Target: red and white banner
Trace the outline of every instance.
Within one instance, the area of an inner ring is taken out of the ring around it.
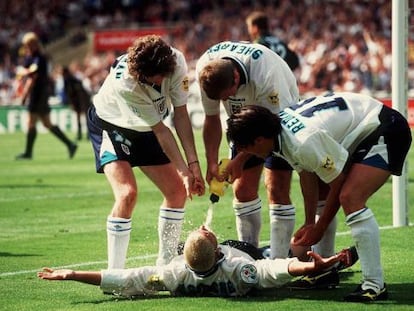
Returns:
[[[162,36],[168,34],[168,29],[164,28],[149,28],[145,29],[131,29],[113,30],[109,30],[95,31],[93,35],[93,44],[95,52],[114,51],[119,51],[124,52],[133,43],[135,39],[142,36],[151,34],[158,35]]]

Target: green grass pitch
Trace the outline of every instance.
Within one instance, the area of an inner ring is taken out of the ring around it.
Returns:
[[[82,270],[98,270],[106,267],[106,218],[113,204],[112,192],[104,176],[95,173],[92,150],[89,141],[80,141],[78,152],[73,160],[69,160],[65,146],[49,134],[37,135],[33,161],[15,161],[14,156],[22,151],[26,137],[21,133],[0,135],[0,310],[164,310],[298,310],[381,310],[414,310],[414,226],[392,228],[392,179],[367,203],[373,210],[381,229],[382,260],[390,296],[388,301],[368,305],[342,302],[342,297],[357,286],[361,279],[360,263],[341,273],[340,287],[332,290],[299,291],[277,290],[259,296],[238,298],[174,298],[165,293],[155,297],[145,297],[133,300],[117,298],[103,294],[98,287],[72,282],[50,282],[37,279],[36,272],[45,266],[56,267],[69,267]],[[139,191],[139,197],[133,218],[133,228],[126,267],[154,264],[157,247],[157,220],[161,197],[157,189],[136,169]],[[214,206],[212,226],[220,240],[236,238],[230,190]],[[205,220],[209,204],[208,195],[187,202],[183,238],[188,232],[201,225]],[[344,223],[343,212],[339,211],[339,223],[336,245],[339,250],[352,244],[349,228]],[[414,151],[411,147],[408,164],[408,207],[414,206]],[[303,218],[303,209],[297,177],[294,173],[292,196],[297,209],[297,227],[301,225]],[[263,226],[261,234],[262,244],[267,244],[269,239],[268,209],[262,184],[261,189]],[[196,142],[203,170],[205,170],[205,164],[201,133],[196,131]],[[414,224],[414,213],[409,209],[409,221]],[[225,143],[222,149],[222,156],[227,155]]]

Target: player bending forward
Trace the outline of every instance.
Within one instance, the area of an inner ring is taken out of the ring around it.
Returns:
[[[318,177],[329,186],[324,212],[316,223],[303,225],[294,235],[294,245],[309,246],[318,243],[341,206],[346,216],[345,222],[350,228],[360,261],[363,280],[356,290],[343,298],[348,301],[365,302],[388,299],[388,295],[380,259],[380,238],[378,224],[372,210],[366,206],[368,199],[393,175],[401,175],[405,159],[412,140],[411,133],[407,120],[397,111],[385,106],[377,100],[365,95],[350,93],[338,93],[309,98],[282,110],[277,116],[265,108],[252,105],[242,109],[228,120],[227,136],[237,149],[264,158],[269,156],[282,157],[299,173],[306,213],[314,215],[317,207]]]

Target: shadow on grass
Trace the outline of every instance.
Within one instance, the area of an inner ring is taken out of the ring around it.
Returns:
[[[255,291],[254,296],[237,298],[241,301],[245,299],[250,301],[253,299],[259,301],[267,301],[292,299],[299,299],[315,301],[334,301],[347,303],[349,302],[344,302],[344,296],[355,290],[358,287],[359,283],[345,283],[344,281],[351,278],[354,273],[359,271],[353,271],[349,272],[340,272],[340,283],[338,287],[334,289],[295,290],[287,288],[283,288],[275,290]],[[414,291],[414,283],[392,283],[387,285],[389,297],[387,301],[378,301],[373,303],[382,305],[399,306],[414,306],[414,297],[412,294]]]
[[[310,290],[305,293],[300,291],[286,291],[284,296],[281,292],[278,296],[283,299],[288,298],[305,299],[318,300],[322,300],[343,301],[343,297],[356,289],[359,284],[353,283],[341,284],[338,288],[331,290]],[[375,302],[375,304],[388,305],[401,305],[399,306],[408,305],[414,305],[414,298],[412,294],[414,290],[414,283],[404,284],[398,284],[393,283],[387,285],[389,296],[388,300]]]
[[[225,299],[229,301],[246,302],[269,302],[282,301],[292,299],[316,302],[330,301],[331,302],[342,302],[347,305],[355,303],[344,302],[343,297],[354,290],[359,284],[343,284],[335,289],[303,290],[293,290],[286,288],[258,291],[243,297],[217,297],[217,299]],[[404,284],[398,284],[394,283],[387,285],[389,293],[389,299],[385,301],[379,301],[367,304],[394,306],[414,306],[414,299],[412,296],[414,289],[414,283]],[[173,296],[166,292],[152,296],[142,296],[131,298],[122,298],[114,296],[107,296],[101,299],[86,301],[79,301],[72,304],[76,305],[89,304],[96,305],[114,302],[119,303],[126,303],[130,301],[151,300],[155,300],[176,299],[181,297]],[[193,297],[182,297],[185,298],[195,298]],[[210,297],[202,297],[205,298],[212,298]]]
[[[231,301],[246,302],[267,302],[282,301],[291,299],[304,300],[316,302],[328,301],[335,302],[342,302],[351,305],[355,303],[344,302],[343,297],[356,289],[359,284],[353,283],[346,283],[345,281],[351,278],[354,273],[360,273],[360,271],[344,271],[340,272],[340,283],[338,287],[334,289],[295,290],[287,288],[272,289],[264,290],[254,290],[249,295],[241,297],[217,297],[217,299],[225,299]],[[389,299],[385,301],[379,301],[368,304],[395,306],[414,306],[414,298],[412,294],[414,291],[414,283],[394,283],[386,285],[389,293]],[[161,292],[156,295],[139,296],[132,298],[126,298],[109,295],[104,295],[104,298],[95,300],[74,302],[73,305],[88,304],[98,305],[103,303],[120,302],[125,303],[129,301],[152,300],[176,299],[181,297],[171,295],[167,292]],[[185,298],[196,298],[194,297],[182,297]],[[211,297],[201,297],[204,298],[213,298]]]
[[[77,186],[71,185],[66,185],[46,184],[41,183],[44,182],[37,180],[32,183],[26,184],[14,184],[0,185],[0,189],[17,189],[36,188],[74,188]]]
[[[0,257],[28,257],[41,256],[37,254],[20,254],[5,252],[0,252]]]
[[[118,303],[122,302],[124,303],[132,301],[148,300],[149,299],[154,300],[175,299],[179,298],[179,297],[171,295],[167,292],[161,292],[161,293],[154,295],[137,296],[132,298],[119,297],[114,295],[106,294],[104,294],[104,297],[100,299],[93,300],[87,301],[79,301],[71,303],[74,305],[79,305],[88,304],[97,305],[114,302]]]

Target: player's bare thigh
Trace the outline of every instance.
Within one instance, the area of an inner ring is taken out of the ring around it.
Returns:
[[[340,201],[346,215],[348,215],[365,207],[365,205],[370,196],[374,194],[388,179],[391,175],[389,171],[371,166],[355,163],[352,166],[345,180],[340,193]]]
[[[253,200],[258,197],[258,192],[260,181],[261,176],[263,168],[263,165],[258,165],[253,167],[249,168],[243,170],[241,177],[236,179],[233,184],[233,188],[234,196],[239,202],[248,202]]]
[[[268,198],[270,204],[291,204],[290,195],[290,188],[292,176],[292,170],[273,170],[265,168],[264,172],[265,184],[267,192]]]
[[[109,163],[104,166],[104,172],[106,177],[112,188],[114,194],[115,200],[111,216],[113,217],[130,218],[136,203],[137,197],[137,185],[135,177],[132,169],[130,165],[127,161],[115,161]]]
[[[168,207],[173,208],[183,208],[186,200],[186,193],[184,185],[182,180],[178,174],[175,167],[172,163],[167,164],[154,166],[141,166],[140,168],[145,175],[157,186],[164,196],[164,200],[163,204]]]

